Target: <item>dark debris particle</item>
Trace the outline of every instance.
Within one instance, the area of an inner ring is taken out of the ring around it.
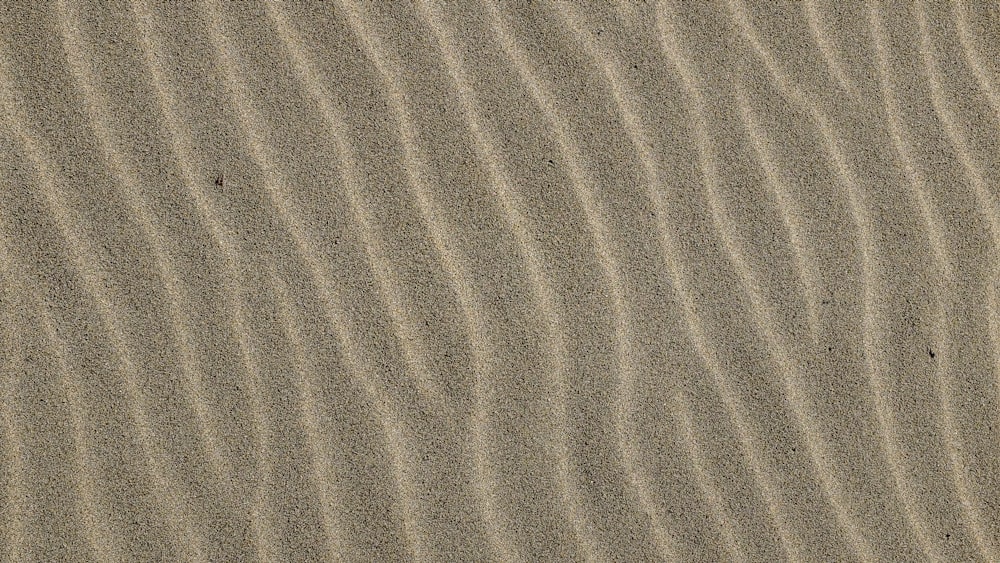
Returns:
[[[930,349],[928,351],[931,358],[934,358],[935,356],[934,350]]]
[[[224,185],[224,175],[220,174],[215,180],[215,182],[214,182],[216,186],[221,187]]]

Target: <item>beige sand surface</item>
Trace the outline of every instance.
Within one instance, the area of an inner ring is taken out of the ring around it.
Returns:
[[[781,1],[718,0],[697,2],[299,1],[10,0],[0,7],[0,561],[1000,561],[1000,9],[995,2]]]

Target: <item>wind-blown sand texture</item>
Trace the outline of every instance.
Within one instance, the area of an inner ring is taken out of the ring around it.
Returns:
[[[0,447],[0,561],[1000,561],[1000,8],[994,3],[851,1],[576,2],[148,1],[4,1],[0,10]]]

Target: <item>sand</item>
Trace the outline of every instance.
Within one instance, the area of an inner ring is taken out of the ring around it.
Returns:
[[[1000,9],[985,2],[792,1],[446,2],[150,1],[3,2],[0,16],[0,561],[1000,561]]]

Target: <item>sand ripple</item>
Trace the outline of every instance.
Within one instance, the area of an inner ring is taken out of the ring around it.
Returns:
[[[973,3],[754,3],[743,0],[593,4],[503,1],[164,3],[130,0],[114,13],[94,1],[14,4],[0,9],[0,490],[0,561],[773,561],[996,561],[1000,554],[1000,74],[997,8]]]

